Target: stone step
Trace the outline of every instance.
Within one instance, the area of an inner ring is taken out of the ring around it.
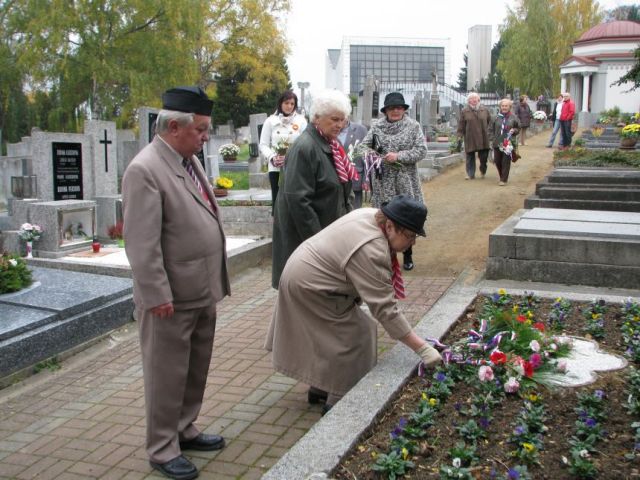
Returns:
[[[618,201],[596,200],[580,200],[570,199],[542,198],[537,195],[533,195],[525,199],[524,208],[529,209],[538,207],[567,209],[588,210],[608,211],[617,212],[640,212],[640,202],[636,201]]]
[[[597,184],[633,184],[640,185],[640,170],[636,169],[615,169],[593,168],[560,167],[553,170],[553,172],[544,179],[549,183],[575,183],[586,184],[590,183]]]
[[[578,184],[566,185],[558,184],[554,185],[544,184],[538,184],[536,187],[536,193],[540,198],[551,199],[593,200],[618,201],[640,201],[640,186],[634,185],[617,185],[613,186],[590,184]]]
[[[640,213],[578,211],[565,209],[534,208],[533,210],[519,210],[492,233],[489,240],[489,253],[486,275],[488,279],[505,279],[625,288],[638,288],[640,284]]]

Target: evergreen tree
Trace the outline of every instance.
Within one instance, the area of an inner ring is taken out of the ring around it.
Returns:
[[[468,66],[468,53],[466,52],[463,57],[464,61],[464,65],[461,69],[458,75],[458,84],[457,89],[463,92],[467,91]]]

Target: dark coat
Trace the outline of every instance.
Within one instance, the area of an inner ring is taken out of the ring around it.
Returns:
[[[528,128],[530,125],[532,114],[530,107],[527,103],[519,103],[515,106],[514,111],[515,115],[517,116],[519,121],[520,127],[524,128]]]
[[[458,124],[457,134],[464,139],[465,152],[473,152],[481,150],[488,150],[490,147],[488,129],[491,122],[491,115],[488,109],[484,106],[480,104],[476,111],[468,106],[462,110]]]
[[[352,209],[349,199],[351,192],[351,182],[340,183],[335,169],[330,145],[319,134],[313,125],[309,125],[292,146],[287,155],[281,185],[275,206],[273,228],[272,286],[277,289],[282,271],[289,257],[302,242],[315,234]]]
[[[493,148],[498,148],[499,146],[507,135],[509,130],[513,128],[515,130],[512,136],[512,144],[517,145],[515,138],[518,135],[520,126],[519,121],[516,115],[512,113],[509,113],[504,131],[502,131],[502,124],[503,118],[499,114],[493,121],[489,130],[490,140]]]

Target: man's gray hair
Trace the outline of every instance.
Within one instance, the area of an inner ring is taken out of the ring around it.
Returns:
[[[475,98],[473,97],[480,99],[480,95],[476,92],[472,92],[467,95],[467,103],[471,98]]]
[[[315,93],[313,97],[313,102],[310,109],[310,118],[312,121],[317,118],[331,114],[335,112],[340,112],[347,118],[351,112],[351,103],[349,98],[343,93],[337,90],[325,90],[318,93]]]
[[[194,113],[190,113],[163,109],[159,112],[156,120],[155,133],[161,135],[168,131],[169,122],[172,120],[176,120],[180,126],[185,126],[194,121],[195,115]]]

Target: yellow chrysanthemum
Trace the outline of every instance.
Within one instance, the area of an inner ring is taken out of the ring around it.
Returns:
[[[229,189],[233,187],[233,182],[230,178],[224,177],[219,177],[215,179],[215,184],[217,188]]]

